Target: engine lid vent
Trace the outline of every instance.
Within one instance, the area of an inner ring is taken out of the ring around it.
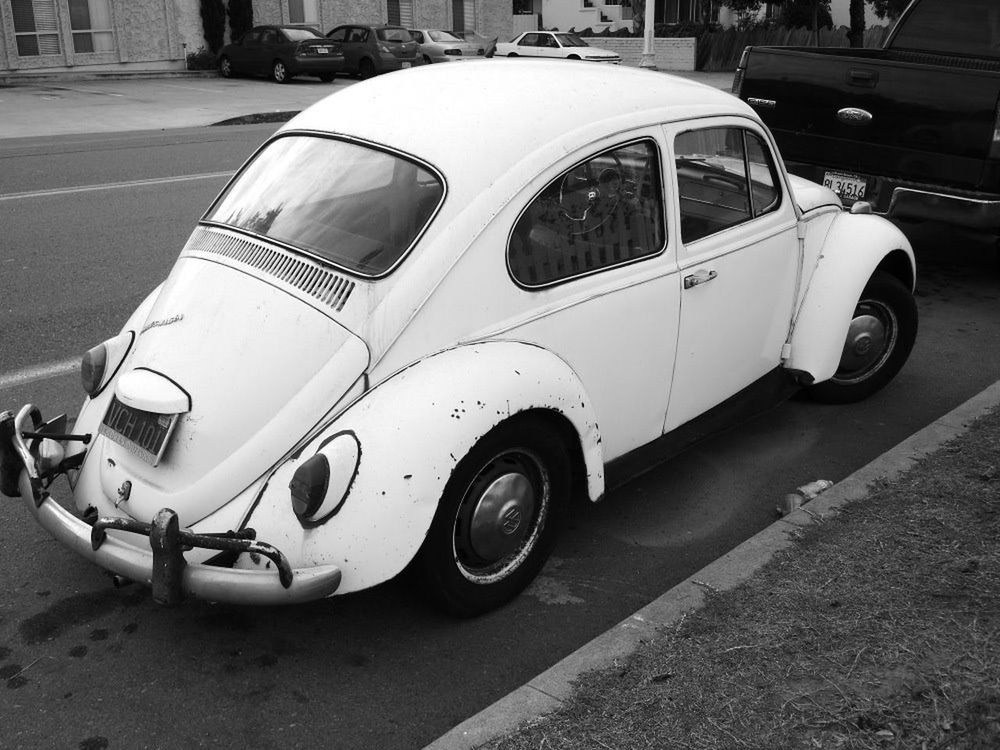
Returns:
[[[356,285],[353,281],[324,267],[319,263],[302,258],[282,249],[269,246],[245,237],[213,228],[197,227],[191,236],[182,255],[202,253],[224,257],[237,264],[253,268],[305,293],[339,312],[343,309]]]

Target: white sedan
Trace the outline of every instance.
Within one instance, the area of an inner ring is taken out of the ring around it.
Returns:
[[[887,385],[908,358],[917,329],[914,257],[905,236],[861,203],[848,213],[829,189],[788,175],[771,136],[752,109],[727,93],[660,73],[589,65],[567,78],[563,62],[499,60],[425,67],[346,88],[302,112],[252,155],[198,222],[169,275],[111,338],[88,351],[81,362],[85,400],[71,432],[64,417],[47,420],[31,404],[0,415],[0,492],[17,498],[62,543],[119,578],[151,585],[156,600],[172,604],[186,596],[251,605],[300,602],[369,588],[408,570],[433,602],[458,615],[482,614],[516,596],[541,569],[577,496],[598,502],[609,488],[737,414],[801,389],[822,402],[854,402]],[[484,122],[505,137],[478,148]],[[541,107],[522,109],[526,76]],[[58,586],[59,570],[36,571]]]
[[[496,44],[495,56],[560,58],[619,64],[622,60],[617,53],[597,47],[590,46],[585,40],[571,32],[527,31],[522,33],[509,42]]]

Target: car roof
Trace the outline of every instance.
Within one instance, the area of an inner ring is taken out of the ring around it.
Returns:
[[[495,176],[536,152],[569,153],[613,132],[695,116],[734,114],[758,119],[750,107],[727,92],[657,71],[595,63],[500,58],[467,62],[461,65],[429,65],[383,75],[339,91],[313,105],[284,126],[283,130],[304,129],[334,133],[373,142],[413,155],[436,166],[450,179],[476,171]]]

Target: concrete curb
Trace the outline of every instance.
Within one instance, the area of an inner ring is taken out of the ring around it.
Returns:
[[[671,625],[702,606],[706,590],[728,591],[748,580],[778,552],[789,547],[801,530],[836,515],[844,507],[867,496],[869,487],[878,480],[894,480],[946,442],[964,433],[973,422],[1000,403],[1000,385],[999,381],[866,465],[800,508],[774,523],[530,681],[456,727],[427,746],[424,750],[468,750],[555,710],[572,694],[575,681],[585,672],[610,666],[635,651],[642,641],[651,639],[659,629]]]

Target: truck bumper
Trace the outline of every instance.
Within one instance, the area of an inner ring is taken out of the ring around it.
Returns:
[[[940,186],[909,182],[883,176],[858,174],[867,179],[868,183],[865,200],[872,204],[874,211],[890,219],[917,221],[936,221],[972,229],[1000,232],[1000,194],[944,188]],[[786,163],[787,169],[792,173],[821,184],[827,171],[853,172],[849,169],[826,167],[792,161]],[[851,204],[845,200],[845,207]]]
[[[32,415],[38,413],[29,404],[12,419],[8,412],[0,415],[3,424],[0,432],[6,439],[0,440],[0,486],[10,489],[15,486],[22,501],[40,525],[60,542],[91,562],[125,579],[151,586],[156,601],[172,605],[186,596],[216,602],[253,605],[273,605],[299,603],[332,595],[340,585],[341,571],[335,566],[326,565],[292,570],[280,552],[266,543],[255,541],[252,532],[240,534],[194,534],[178,527],[176,514],[168,509],[161,510],[152,523],[142,523],[126,517],[99,517],[91,523],[76,516],[55,502],[45,489],[55,476],[50,472],[43,476],[39,470],[37,459],[24,436],[38,426]],[[193,547],[261,555],[275,562],[272,569],[241,569],[187,562],[182,553]],[[132,543],[135,535],[147,536],[149,549]]]

